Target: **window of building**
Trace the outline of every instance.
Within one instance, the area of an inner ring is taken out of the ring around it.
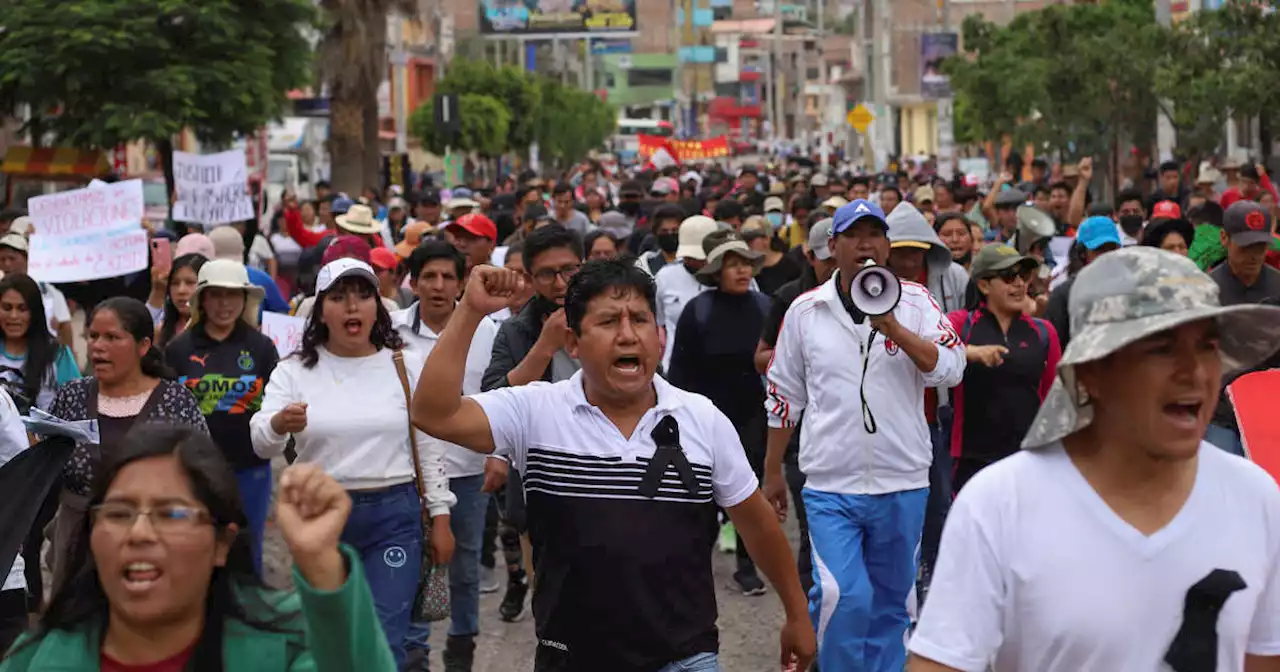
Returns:
[[[633,68],[627,71],[627,81],[629,87],[647,87],[670,86],[672,83],[672,71],[668,69],[655,69]]]
[[[606,72],[604,77],[605,87],[611,89],[616,87],[616,80],[614,72]]]

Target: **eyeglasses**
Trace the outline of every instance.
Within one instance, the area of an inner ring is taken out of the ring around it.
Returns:
[[[139,516],[146,515],[150,524],[158,533],[183,533],[212,522],[210,515],[202,509],[179,505],[165,505],[150,509],[140,509],[129,504],[117,503],[108,503],[95,506],[90,509],[94,524],[103,526],[118,532],[128,531],[134,526]]]
[[[544,284],[552,283],[558,278],[565,280],[566,282],[574,276],[581,268],[581,264],[576,264],[569,266],[565,266],[558,269],[540,269],[532,274],[535,279]]]

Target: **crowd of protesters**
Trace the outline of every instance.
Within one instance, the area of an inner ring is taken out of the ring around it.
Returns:
[[[712,164],[613,173],[590,161],[550,177],[524,172],[493,185],[368,189],[357,199],[320,184],[313,202],[286,193],[260,220],[206,228],[168,221],[149,230],[173,244],[144,271],[102,281],[50,285],[25,274],[34,221],[13,210],[0,219],[0,454],[11,460],[31,443],[15,419],[36,407],[66,421],[96,421],[97,441],[77,444],[29,531],[0,597],[2,645],[19,639],[0,669],[259,669],[250,661],[286,650],[296,669],[428,669],[431,620],[448,618],[443,670],[473,669],[482,593],[503,591],[499,616],[513,622],[532,610],[538,634],[535,670],[718,670],[713,549],[735,554],[734,588],[751,597],[775,590],[787,615],[780,626],[783,666],[831,670],[1150,669],[1178,628],[1151,634],[1126,653],[1110,633],[1071,630],[1117,598],[1092,587],[1056,614],[1052,597],[1021,593],[1021,580],[1059,597],[1038,573],[1066,561],[1027,551],[1041,529],[1064,529],[1122,565],[1132,560],[1065,513],[1070,496],[1098,496],[1113,524],[1131,525],[1170,568],[1136,591],[1151,606],[1187,594],[1205,562],[1151,546],[1176,525],[1182,500],[1205,516],[1256,507],[1237,527],[1205,534],[1254,564],[1228,566],[1249,587],[1218,652],[1226,670],[1280,652],[1280,536],[1250,527],[1280,506],[1242,459],[1246,445],[1226,387],[1241,374],[1277,367],[1280,282],[1275,189],[1261,166],[1219,165],[1187,185],[1178,163],[1160,167],[1153,189],[1096,197],[1091,160],[1068,166],[1032,163],[1026,180],[943,179],[925,170],[858,176],[790,165],[728,169]],[[1177,503],[1166,516],[1122,504],[1143,491],[1113,471],[1139,458],[1113,455],[1126,442],[1183,464],[1207,447],[1197,472],[1214,487],[1242,483],[1231,501],[1202,502],[1184,481],[1196,468],[1149,467]],[[296,595],[275,596],[263,586],[263,540],[269,519],[280,527],[294,559]],[[886,313],[868,309],[853,281],[870,264],[898,278],[902,296]],[[283,354],[259,328],[265,311],[304,319],[300,348]],[[1116,395],[1145,375],[1162,411],[1124,428],[1138,402]],[[444,573],[443,610],[430,617],[419,592]],[[779,522],[796,514],[801,548],[790,549]],[[1059,508],[1026,502],[1035,487]],[[1065,495],[1045,479],[1079,479]],[[1080,558],[1059,539],[1044,546]]]

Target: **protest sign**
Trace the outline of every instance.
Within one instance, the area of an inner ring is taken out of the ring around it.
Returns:
[[[233,150],[216,154],[200,155],[177,151],[173,155],[174,178],[177,196],[172,215],[176,221],[200,223],[207,227],[255,218],[252,200],[247,190],[245,152]]]
[[[141,180],[131,180],[30,198],[28,209],[33,224],[27,269],[32,277],[43,282],[75,282],[114,277],[146,269],[148,256],[147,232],[140,227],[146,208]]]
[[[305,319],[278,313],[263,312],[261,322],[261,331],[273,341],[281,358],[289,356],[300,348],[305,327]]]

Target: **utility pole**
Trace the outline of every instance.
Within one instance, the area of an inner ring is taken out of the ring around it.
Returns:
[[[778,141],[784,136],[786,124],[783,105],[782,82],[785,78],[779,76],[779,72],[782,68],[781,51],[781,40],[783,33],[783,18],[781,0],[772,0],[774,23],[771,50],[771,75],[770,90],[771,106],[773,110],[773,143],[776,151]]]
[[[873,30],[873,49],[875,53],[874,101],[876,118],[874,122],[874,164],[877,171],[884,171],[888,166],[893,144],[892,131],[892,121],[889,117],[888,98],[892,67],[890,61],[891,56],[892,28],[889,0],[867,0],[874,3],[874,21],[877,25]]]
[[[397,12],[393,12],[389,18],[392,22],[390,59],[392,67],[391,95],[395,128],[395,152],[402,153],[407,152],[407,85],[406,70],[408,55],[404,49],[403,28],[403,17]]]
[[[819,67],[818,124],[820,165],[822,171],[826,171],[828,167],[829,153],[828,126],[828,95],[829,77],[826,56],[825,23],[826,5],[825,0],[818,0],[817,4],[818,16],[818,49]]]
[[[1159,104],[1156,111],[1157,119],[1157,157],[1160,162],[1172,160],[1176,141],[1176,132],[1169,117],[1161,111]],[[1165,28],[1170,28],[1172,21],[1172,13],[1171,0],[1156,0],[1156,21]],[[1172,102],[1165,100],[1162,104],[1172,112]]]
[[[936,167],[938,176],[949,182],[954,176],[954,97],[949,89],[947,95],[937,101],[937,109],[936,118],[937,128]],[[950,10],[951,0],[938,0],[939,18],[942,33],[952,33]]]

